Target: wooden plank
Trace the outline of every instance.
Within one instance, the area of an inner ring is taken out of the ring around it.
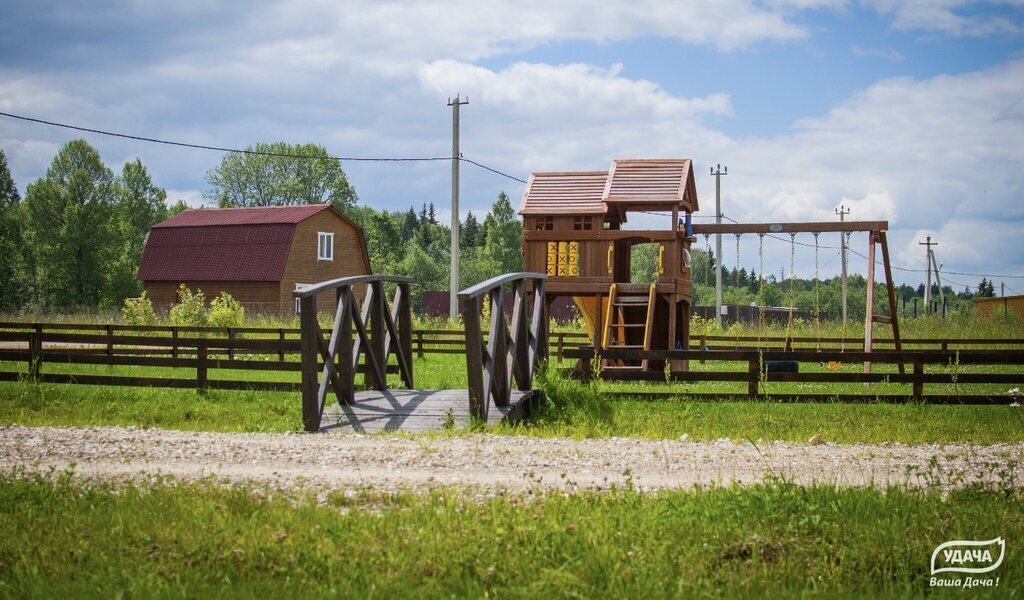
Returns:
[[[694,235],[703,234],[716,234],[803,233],[848,232],[867,232],[888,230],[888,221],[843,221],[845,222],[757,223],[744,223],[702,224],[694,223],[692,227]]]
[[[420,431],[441,430],[448,423],[457,428],[467,427],[471,422],[468,390],[394,390],[374,391],[356,392],[354,401],[348,406],[333,405],[326,408],[322,425],[322,431],[355,432],[404,431]],[[508,406],[500,407],[493,404],[488,411],[488,424],[493,425],[503,421],[516,422],[523,419],[536,392],[514,390]]]

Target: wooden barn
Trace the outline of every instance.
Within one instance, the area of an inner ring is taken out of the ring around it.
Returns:
[[[281,312],[294,310],[293,292],[297,285],[311,284],[340,277],[370,274],[370,266],[362,229],[328,204],[295,206],[212,209],[190,209],[153,226],[148,234],[137,277],[157,308],[165,309],[177,301],[177,286],[184,284],[194,291],[201,288],[209,301],[224,290],[250,310]],[[319,306],[331,306],[335,299],[328,294],[318,300]]]
[[[545,290],[548,297],[571,296],[583,315],[596,346],[604,348],[667,349],[687,346],[693,290],[690,269],[690,246],[694,239],[686,227],[698,205],[691,161],[687,159],[635,159],[614,161],[608,171],[586,172],[539,172],[530,177],[519,212],[524,218],[523,254],[525,270],[548,274]],[[658,270],[655,283],[631,282],[631,253],[636,244],[657,244]],[[653,229],[624,229],[631,212],[662,212],[660,224]],[[662,365],[647,362],[608,364],[604,367],[655,369]]]

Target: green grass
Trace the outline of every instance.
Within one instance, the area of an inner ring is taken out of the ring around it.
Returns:
[[[996,573],[1000,587],[979,594],[1005,598],[1024,590],[1024,561],[1017,540],[1024,539],[1020,491],[971,489],[944,494],[929,490],[807,487],[775,481],[753,486],[640,494],[627,488],[601,493],[501,495],[483,500],[453,489],[425,494],[334,491],[321,503],[308,496],[209,484],[99,484],[81,482],[66,473],[53,479],[42,476],[0,476],[0,504],[4,533],[0,538],[0,598],[101,597],[357,597],[364,598],[447,597],[672,597],[725,596],[921,597],[929,592],[931,550],[946,540],[1006,538],[1007,557]]]
[[[497,433],[534,436],[603,437],[621,436],[654,439],[675,439],[685,434],[694,440],[733,439],[805,441],[815,434],[836,443],[942,443],[965,442],[986,444],[1024,440],[1024,413],[1020,407],[908,404],[783,403],[759,400],[686,401],[685,387],[711,390],[717,384],[697,385],[582,383],[553,375],[537,379],[548,400],[531,425],[496,428]],[[142,388],[14,382],[0,384],[0,423],[42,426],[135,426],[187,430],[226,431],[293,431],[301,429],[301,401],[298,393]],[[464,358],[460,355],[430,355],[413,361],[417,387],[424,389],[460,388],[466,386]],[[677,399],[657,401],[621,399],[608,400],[604,393],[609,390],[637,391],[674,389],[682,395]],[[111,375],[114,368],[79,365],[76,371]],[[211,371],[210,377],[243,379],[247,374]],[[145,369],[166,376],[188,377],[168,369]],[[256,377],[266,377],[268,372],[253,372]]]

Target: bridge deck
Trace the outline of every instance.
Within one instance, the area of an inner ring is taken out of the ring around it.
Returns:
[[[329,402],[325,408],[321,423],[321,431],[359,432],[364,433],[387,431],[423,432],[443,429],[447,423],[453,423],[455,428],[463,428],[469,425],[469,405],[468,390],[416,390],[395,389],[384,391],[363,391],[355,393],[355,400],[351,406],[340,406],[337,401]],[[494,425],[504,421],[515,423],[525,418],[528,413],[530,402],[537,391],[512,391],[510,406],[498,408],[492,404],[488,412],[488,425]]]

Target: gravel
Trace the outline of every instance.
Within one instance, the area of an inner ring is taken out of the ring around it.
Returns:
[[[1024,479],[1024,444],[969,445],[833,444],[819,440],[808,444],[780,442],[689,441],[688,436],[667,442],[621,438],[578,440],[485,435],[443,437],[325,434],[210,433],[131,428],[66,428],[13,426],[0,428],[0,471],[59,472],[71,467],[77,475],[92,479],[134,479],[164,476],[184,480],[211,478],[219,482],[268,484],[280,488],[419,490],[453,486],[493,492],[557,489],[567,491],[603,489],[628,483],[642,490],[688,488],[697,485],[757,483],[772,475],[803,484],[815,483],[839,486],[887,485],[936,486],[946,489],[976,482],[1000,486],[1020,486]]]

